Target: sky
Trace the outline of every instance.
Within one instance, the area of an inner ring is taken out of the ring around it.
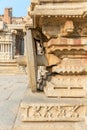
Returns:
[[[13,16],[17,17],[26,16],[27,15],[27,11],[30,4],[30,0],[0,0],[0,15],[4,14],[4,8],[7,8],[12,7],[13,9]]]

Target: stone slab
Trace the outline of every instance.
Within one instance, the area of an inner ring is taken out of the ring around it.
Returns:
[[[40,105],[46,104],[44,105],[50,104],[51,106],[51,103],[55,104],[59,103],[60,104],[66,105],[65,104],[69,105],[67,104],[71,105],[70,104],[72,105],[77,104],[83,104],[83,102],[85,106],[87,104],[85,99],[62,99],[58,98],[54,99],[55,98],[50,99],[45,96],[44,93],[32,93],[31,90],[28,90],[25,94],[25,95],[21,104],[21,107],[20,107],[18,115],[13,129],[11,130],[37,130],[35,129],[40,130],[45,130],[43,129],[48,130],[82,130],[82,126],[83,128],[83,130],[87,130],[87,125],[86,127],[85,121],[77,122],[79,121],[75,122],[61,121],[60,122],[54,121],[56,122],[52,121],[44,121],[46,122],[42,121],[21,121],[21,112],[24,113],[20,110],[22,110],[22,108],[26,108],[27,109],[30,105],[30,104],[35,106],[38,103]]]
[[[54,122],[54,121],[58,122],[63,121],[67,121],[72,122],[81,121],[85,120],[85,116],[87,103],[87,100],[83,98],[78,98],[74,99],[70,98],[47,98],[43,92],[36,93],[32,93],[30,89],[26,92],[26,93],[24,98],[21,104],[21,121],[28,122],[32,122],[30,121],[37,122],[35,121],[39,122],[43,121],[44,122],[48,121],[49,122]]]
[[[83,130],[81,129],[86,130],[87,130],[87,128],[86,124],[82,123],[83,124],[75,123],[68,123],[70,122],[62,123],[64,122],[60,123],[55,123],[57,122],[53,123],[20,123],[22,124],[17,127],[16,126],[11,130],[37,130],[35,129],[40,130]]]
[[[37,130],[35,129],[40,130],[76,130],[74,125],[76,124],[72,123],[67,123],[69,122],[63,123],[64,122],[60,123],[56,123],[58,122],[53,123],[49,122],[51,123],[45,122],[46,123],[41,122],[37,123],[23,123],[23,121],[20,125],[19,123],[18,126],[15,126],[14,129],[11,130]],[[79,128],[78,130],[80,130]],[[85,128],[84,130],[86,130]]]

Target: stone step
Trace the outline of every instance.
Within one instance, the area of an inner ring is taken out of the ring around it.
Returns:
[[[22,66],[18,66],[16,62],[11,62],[7,63],[3,62],[4,63],[0,63],[0,74],[26,74],[26,68]]]

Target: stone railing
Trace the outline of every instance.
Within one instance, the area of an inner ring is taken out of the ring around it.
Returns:
[[[13,47],[12,43],[7,43],[9,42],[5,43],[1,42],[0,45],[0,59],[1,61],[4,60],[6,61],[14,59],[13,58]]]

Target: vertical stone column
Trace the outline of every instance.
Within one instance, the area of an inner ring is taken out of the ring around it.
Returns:
[[[12,61],[14,52],[13,50],[13,46],[14,40],[12,33],[11,35],[11,41],[9,49],[10,49],[10,58]]]
[[[35,44],[33,40],[32,31],[27,29],[26,36],[26,45],[27,59],[28,74],[29,84],[30,86],[32,91],[35,92],[37,89],[37,76],[36,78],[37,74],[37,70],[36,55]]]
[[[1,43],[1,51],[2,53],[3,49],[2,47],[3,47]]]
[[[11,59],[13,59],[13,46],[11,42]]]
[[[14,59],[16,51],[16,35],[12,35],[12,58]]]
[[[7,57],[5,58],[9,59],[9,44],[7,44]]]
[[[26,55],[26,35],[24,35],[24,55]]]
[[[4,45],[6,44],[3,44],[3,54],[4,52]]]

